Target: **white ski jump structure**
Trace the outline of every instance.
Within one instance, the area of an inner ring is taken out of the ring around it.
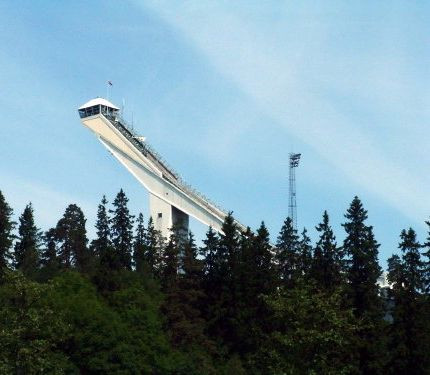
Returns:
[[[143,136],[138,136],[120,115],[119,108],[104,98],[97,98],[89,101],[80,107],[78,111],[83,125],[90,129],[111,154],[115,156],[119,161],[149,192],[149,204],[150,214],[153,219],[155,227],[164,237],[168,238],[173,225],[188,232],[190,216],[220,232],[222,225],[227,213],[201,194],[185,183],[180,177],[145,140]],[[244,231],[245,227],[236,221],[239,230]]]

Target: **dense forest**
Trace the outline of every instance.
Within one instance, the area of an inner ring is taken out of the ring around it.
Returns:
[[[288,217],[282,225],[274,248],[270,244],[268,231],[263,222],[256,231],[239,232],[231,213],[226,217],[221,235],[209,228],[202,246],[198,248],[191,232],[185,239],[178,228],[172,228],[170,238],[164,239],[155,229],[151,217],[147,222],[142,215],[132,216],[126,194],[121,190],[110,204],[104,196],[98,207],[95,238],[90,241],[87,236],[85,215],[77,204],[70,204],[54,228],[42,232],[35,222],[33,206],[28,204],[15,223],[12,209],[0,191],[0,374],[383,374],[430,374],[430,368],[430,221],[428,237],[420,241],[412,228],[401,231],[399,239],[399,251],[388,260],[388,277],[390,288],[380,288],[377,282],[382,273],[378,260],[378,243],[361,201],[355,196],[346,212],[344,222],[345,240],[338,244],[326,211],[317,226],[318,240],[313,244],[305,229],[298,234]]]

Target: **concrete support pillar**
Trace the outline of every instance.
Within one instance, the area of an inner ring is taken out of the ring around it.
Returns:
[[[155,195],[150,193],[149,196],[149,204],[150,214],[153,219],[154,223],[155,229],[161,232],[162,236],[169,239],[170,233],[170,229],[174,226],[178,229],[181,236],[185,238],[187,236],[189,228],[189,215],[188,215],[182,211],[166,202]]]

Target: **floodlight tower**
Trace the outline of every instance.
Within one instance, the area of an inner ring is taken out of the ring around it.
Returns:
[[[291,219],[293,224],[294,229],[297,229],[297,212],[296,193],[295,172],[295,168],[298,167],[301,154],[294,153],[290,153],[289,156],[289,211],[288,215]]]

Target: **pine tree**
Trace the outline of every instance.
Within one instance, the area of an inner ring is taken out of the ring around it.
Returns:
[[[417,241],[415,232],[411,227],[408,231],[403,230],[400,236],[401,240],[399,247],[402,253],[402,257],[395,255],[389,259],[389,272],[388,276],[392,286],[390,293],[394,306],[392,313],[393,322],[390,328],[390,348],[391,358],[389,367],[392,374],[424,374],[428,372],[430,363],[427,354],[429,343],[427,321],[425,317],[423,289],[423,265],[420,252],[421,244]]]
[[[10,261],[12,258],[11,250],[14,238],[13,231],[15,227],[15,222],[12,221],[12,217],[13,211],[8,204],[5,199],[1,191],[0,192],[0,278],[1,280],[4,271],[8,266]]]
[[[144,220],[143,215],[141,212],[138,216],[136,223],[137,223],[136,230],[136,234],[134,239],[133,250],[133,257],[135,268],[137,273],[142,274],[144,273],[146,244],[145,245],[146,231],[144,225]]]
[[[132,230],[133,226],[133,216],[130,214],[127,206],[128,200],[122,188],[117,195],[113,203],[114,209],[110,211],[113,215],[111,219],[112,242],[114,247],[118,263],[114,265],[116,269],[126,269],[131,270],[132,260],[133,234]]]
[[[300,265],[300,254],[299,237],[290,217],[288,217],[284,222],[278,237],[275,250],[276,254],[275,257],[278,265],[280,278],[285,285],[293,285],[295,280],[301,274]]]
[[[317,232],[319,232],[320,236],[315,248],[312,269],[312,275],[318,285],[327,290],[332,290],[340,285],[342,278],[342,255],[339,248],[337,246],[336,239],[329,223],[329,217],[326,210],[323,214],[323,221],[316,228]]]
[[[33,208],[30,202],[25,208],[19,219],[18,237],[14,249],[14,261],[13,263],[15,268],[21,270],[23,274],[29,277],[34,278],[38,270],[39,260],[40,255],[39,253],[41,242],[41,233],[35,224]]]
[[[360,371],[367,374],[381,374],[385,358],[385,352],[382,332],[383,328],[383,314],[382,303],[379,293],[379,288],[377,281],[382,272],[378,262],[378,250],[379,246],[374,237],[372,227],[365,224],[367,213],[358,197],[355,196],[345,216],[347,220],[343,225],[347,235],[344,241],[343,250],[347,256],[346,276],[348,281],[347,296],[349,305],[353,308],[354,313],[361,323],[361,327],[356,336],[357,344],[357,349]]]
[[[86,227],[85,229],[86,220],[82,211],[76,204],[70,204],[66,209],[64,215],[57,223],[56,230],[57,240],[59,244],[58,255],[61,265],[66,268],[70,268],[74,266],[81,271],[86,271],[90,257],[87,247],[88,240],[86,234]]]

